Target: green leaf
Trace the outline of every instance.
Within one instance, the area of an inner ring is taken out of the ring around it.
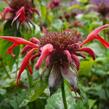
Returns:
[[[28,96],[24,99],[20,105],[20,107],[26,106],[29,102],[32,102],[38,99],[41,95],[41,93],[42,95],[44,91],[47,86],[47,85],[45,81],[37,80],[34,85],[35,85],[33,88],[32,87],[28,93]]]
[[[80,96],[76,95],[74,95],[76,94],[67,88],[69,87],[64,88],[67,89],[65,91],[66,95],[67,105],[68,105],[68,109],[88,109],[87,103],[86,99],[81,100]],[[61,90],[58,90],[57,92],[50,97],[49,97],[47,101],[47,106],[46,104],[45,109],[64,109],[63,103]]]
[[[94,61],[91,59],[89,60],[81,61],[80,70],[79,71],[79,75],[83,75],[88,76],[91,74],[92,65],[94,65]]]
[[[57,31],[62,30],[64,25],[62,21],[63,20],[58,19],[56,21],[55,19],[52,25],[53,29]]]

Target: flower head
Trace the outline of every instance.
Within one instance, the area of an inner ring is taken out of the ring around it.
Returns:
[[[32,70],[30,64],[31,61],[38,57],[38,59],[35,65],[36,70],[38,70],[41,66],[44,61],[46,65],[46,70],[47,68],[49,72],[48,76],[50,77],[48,79],[49,87],[51,91],[55,91],[58,88],[62,81],[62,79],[65,79],[71,86],[75,92],[78,92],[77,81],[77,71],[79,70],[80,62],[79,58],[78,57],[80,56],[84,58],[86,58],[86,55],[83,53],[85,52],[89,54],[94,60],[95,58],[95,54],[92,49],[87,47],[83,47],[83,45],[93,40],[94,39],[98,39],[104,46],[108,48],[109,47],[109,43],[105,41],[105,40],[101,38],[98,33],[104,29],[105,28],[109,27],[109,25],[105,25],[96,29],[89,34],[87,38],[83,41],[82,40],[81,35],[78,31],[74,30],[75,31],[54,32],[50,32],[46,33],[44,37],[40,38],[39,40],[35,38],[31,38],[30,41],[28,41],[22,38],[5,36],[0,36],[0,38],[13,42],[13,45],[8,49],[8,53],[12,53],[14,47],[18,46],[20,44],[26,44],[26,45],[23,49],[22,53],[26,53],[26,54],[21,64],[20,71],[19,69],[17,80],[17,84],[19,81],[20,77],[22,73],[26,67],[29,69],[31,75],[32,74]]]
[[[52,0],[52,1],[48,3],[47,7],[50,9],[53,9],[59,6],[61,1],[62,0]]]
[[[19,22],[19,24],[24,24],[22,23],[28,22],[26,23],[30,22],[31,19],[34,13],[35,13],[39,14],[37,9],[34,8],[34,4],[33,4],[32,0],[11,0],[10,2],[7,0],[3,0],[7,3],[8,3],[9,6],[5,8],[3,12],[2,11],[2,15],[3,19],[8,20],[12,20],[12,23],[17,22]]]
[[[91,0],[91,3],[95,6],[95,10],[101,14],[101,15],[105,17],[105,16],[109,15],[109,0]]]

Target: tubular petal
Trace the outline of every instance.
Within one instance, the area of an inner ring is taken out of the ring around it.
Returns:
[[[109,42],[107,42],[99,35],[97,35],[96,38],[98,40],[107,48],[109,48]]]
[[[19,81],[21,75],[24,70],[28,65],[30,58],[34,51],[35,50],[37,49],[35,48],[34,48],[28,52],[24,58],[21,64],[20,70],[19,70],[17,78],[17,83],[18,85]]]
[[[8,40],[8,41],[18,44],[18,45],[23,44],[29,45],[34,48],[36,48],[34,47],[38,48],[38,45],[35,44],[22,38],[10,36],[0,36],[0,38],[5,39],[3,40]]]
[[[64,50],[65,53],[70,64],[72,62],[72,58],[70,52],[68,50]]]
[[[15,53],[14,55],[13,50],[17,45],[18,44],[14,43],[8,48],[7,53],[9,54],[13,57],[15,57]]]
[[[26,45],[22,50],[22,52],[20,53],[24,54],[30,50],[31,48],[32,50],[32,47],[28,45]]]
[[[39,44],[40,43],[39,39],[35,38],[37,37],[33,37],[29,40],[32,42],[36,44]]]
[[[22,53],[23,54],[27,52],[31,49],[33,48],[29,45],[27,45],[23,48]],[[39,44],[40,42],[37,38],[33,37],[30,39],[31,42],[35,44]]]
[[[93,59],[94,61],[95,59],[95,54],[93,50],[89,48],[82,48],[78,51],[83,51],[88,53]]]
[[[43,60],[53,51],[53,45],[49,44],[46,44],[46,45],[42,47],[41,51],[41,55],[38,60],[35,66],[36,69],[39,69],[40,65],[41,65]]]
[[[38,52],[37,54],[32,55],[31,58],[31,62],[33,62],[36,57],[40,56]]]
[[[96,29],[90,33],[87,37],[80,45],[81,46],[82,46],[87,43],[95,39],[98,39],[99,41],[98,35],[101,31],[108,27],[109,27],[109,24],[107,24],[102,26],[101,26]],[[101,42],[103,45],[105,44]],[[105,42],[107,43],[106,40]]]
[[[72,52],[71,57],[72,55],[72,60],[73,60],[78,70],[79,70],[80,64],[78,57],[74,54]]]

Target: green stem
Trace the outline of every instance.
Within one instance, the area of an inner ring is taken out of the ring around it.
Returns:
[[[27,74],[28,78],[29,88],[33,87],[32,86],[32,76],[30,75],[28,70],[27,69]]]
[[[64,82],[63,80],[61,86],[62,96],[64,107],[64,109],[68,109],[67,104],[65,92]]]

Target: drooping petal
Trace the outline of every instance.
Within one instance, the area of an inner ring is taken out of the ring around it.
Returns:
[[[52,94],[55,92],[60,85],[61,84],[62,76],[61,75],[59,66],[56,66],[54,65],[51,70],[48,81],[50,92]]]
[[[36,51],[36,48],[35,48],[34,48],[28,52],[24,58],[22,62],[18,73],[17,79],[17,83],[18,85],[19,81],[21,75],[24,70],[28,65],[30,58],[32,55],[35,49]]]
[[[38,60],[35,66],[36,69],[39,69],[40,65],[41,65],[43,60],[53,51],[53,45],[51,44],[47,44],[41,48],[41,55]]]
[[[100,35],[97,35],[96,38],[98,40],[107,48],[109,48],[109,42],[105,41]]]
[[[80,63],[80,62],[77,56],[76,55],[72,53],[71,55],[72,57],[72,61],[73,59],[75,66],[76,64],[76,66],[79,71]]]
[[[41,54],[37,53],[31,56],[31,62],[33,62],[36,57],[41,56],[39,55]]]
[[[26,53],[27,52],[31,49],[33,48],[29,45],[26,45],[22,50],[22,54]],[[32,42],[37,45],[38,44],[40,44],[40,42],[37,38],[33,37],[29,40]]]
[[[66,55],[69,62],[70,64],[72,62],[72,58],[70,52],[68,50],[64,50],[64,52]]]
[[[71,67],[69,67],[63,66],[65,67],[60,67],[62,76],[63,76],[63,78],[69,82],[75,92],[78,92],[77,79],[77,75],[75,74],[77,74],[74,68],[73,70]]]
[[[26,45],[22,50],[22,52],[20,53],[24,54],[28,52],[28,51],[32,49],[32,47],[28,45]]]
[[[7,53],[9,54],[13,57],[15,57],[15,53],[14,55],[13,50],[17,45],[18,44],[14,43],[8,48]]]
[[[39,39],[35,38],[37,37],[33,37],[29,40],[32,42],[36,44],[39,44],[40,43]]]
[[[90,48],[84,47],[86,48],[80,48],[79,51],[87,52],[93,59],[94,61],[95,59],[95,55],[94,51]]]
[[[0,36],[0,38],[5,39],[3,40],[7,40],[11,42],[15,43],[19,45],[20,44],[24,44],[29,45],[34,48],[35,46],[37,48],[39,46],[31,42],[19,37],[7,36]]]
[[[98,34],[103,30],[109,27],[109,24],[104,25],[99,27],[93,31],[87,36],[87,38],[80,44],[80,46],[83,46],[85,44],[95,39],[98,39],[104,46],[107,45],[108,42],[105,41],[103,38],[102,41],[101,40],[99,40],[99,38],[100,36],[98,37]],[[106,43],[105,45],[104,43]],[[109,45],[108,48],[109,48]],[[106,47],[107,47],[107,46]]]

